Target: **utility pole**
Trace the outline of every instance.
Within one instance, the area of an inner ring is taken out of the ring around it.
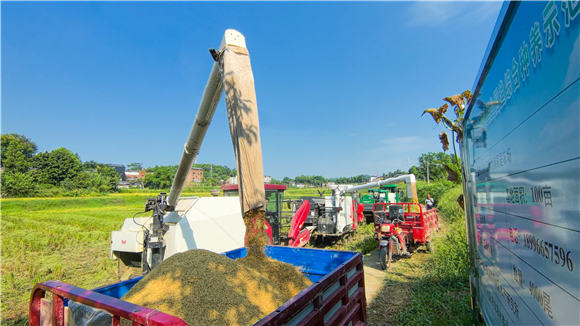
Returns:
[[[427,160],[426,164],[427,162],[427,183],[429,186],[429,163]]]

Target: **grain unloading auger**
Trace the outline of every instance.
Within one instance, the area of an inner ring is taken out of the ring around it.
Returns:
[[[152,217],[126,219],[120,231],[113,231],[111,238],[111,258],[119,260],[120,277],[125,278],[132,274],[146,273],[167,258],[177,253],[192,249],[205,249],[220,253],[243,247],[245,243],[246,228],[241,215],[251,210],[265,210],[265,198],[262,162],[254,87],[244,36],[236,30],[227,29],[218,50],[210,50],[214,63],[199,106],[198,111],[183,152],[169,195],[162,193],[156,197],[147,199],[145,211],[152,211]],[[226,102],[240,185],[240,198],[232,197],[180,197],[188,174],[200,150],[202,142],[224,90],[226,91]],[[294,229],[301,230],[308,208],[294,215]],[[307,236],[298,231],[291,241],[294,246],[307,244]]]

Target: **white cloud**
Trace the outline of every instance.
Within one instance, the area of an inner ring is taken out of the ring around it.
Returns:
[[[411,5],[407,12],[409,16],[408,25],[413,27],[424,26],[440,26],[452,21],[455,26],[473,25],[478,23],[493,16],[497,17],[502,3],[498,1],[474,2],[467,1],[463,2],[456,1],[452,2],[443,2],[425,1],[423,2],[416,2]]]

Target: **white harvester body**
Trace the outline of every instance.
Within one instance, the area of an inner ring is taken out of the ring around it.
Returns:
[[[355,220],[353,208],[353,201],[351,196],[340,195],[336,196],[325,196],[325,212],[327,217],[331,216],[333,224],[335,225],[335,229],[334,234],[326,234],[329,235],[341,235],[344,233],[352,230]]]
[[[244,246],[245,228],[240,208],[239,197],[186,197],[180,199],[175,211],[165,216],[168,229],[163,238],[165,246],[164,253],[164,260],[177,253],[193,249],[205,249],[217,253],[221,253],[239,248]],[[111,258],[115,259],[126,253],[142,253],[144,248],[143,244],[145,231],[150,229],[152,218],[147,216],[142,218],[126,218],[120,231],[112,231]]]

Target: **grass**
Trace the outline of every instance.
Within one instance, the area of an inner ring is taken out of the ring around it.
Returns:
[[[117,262],[109,259],[111,231],[120,229],[124,219],[132,217],[136,212],[143,211],[146,198],[157,196],[158,192],[132,189],[115,194],[95,197],[26,198],[1,199],[2,209],[0,236],[2,240],[1,255],[1,291],[2,295],[1,306],[2,325],[27,325],[27,311],[31,290],[36,283],[55,279],[83,288],[90,289],[117,281]],[[292,188],[285,191],[286,198],[298,198],[302,196],[318,196],[317,189],[308,188],[304,189]],[[181,196],[210,196],[209,191],[213,188],[187,188]]]
[[[468,250],[467,246],[465,225],[463,212],[456,202],[456,198],[461,194],[461,187],[455,187],[448,191],[440,198],[438,207],[439,217],[445,226],[440,236],[435,238],[435,252],[428,261],[423,264],[421,278],[411,286],[412,299],[407,308],[399,312],[393,321],[399,325],[463,325],[472,324],[470,303]]]
[[[343,241],[338,241],[328,249],[332,249],[361,252],[364,255],[372,251],[378,247],[378,241],[374,239],[374,224],[362,224],[353,234],[353,235]]]

